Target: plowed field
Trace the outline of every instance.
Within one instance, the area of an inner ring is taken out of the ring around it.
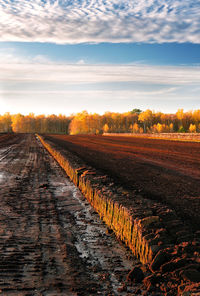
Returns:
[[[124,187],[132,190],[136,193],[148,198],[160,201],[175,209],[181,218],[194,229],[199,229],[200,221],[199,208],[200,210],[200,188],[199,184],[200,178],[200,143],[171,141],[156,139],[149,139],[133,137],[78,136],[70,136],[53,135],[44,137],[59,146],[70,151],[78,156],[88,164],[96,168],[113,177],[116,182]]]

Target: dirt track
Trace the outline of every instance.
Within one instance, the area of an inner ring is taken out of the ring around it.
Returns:
[[[199,229],[200,221],[199,209],[200,207],[200,189],[199,185],[200,175],[200,143],[182,142],[126,137],[82,136],[47,136],[45,137],[62,147],[78,155],[82,159],[90,165],[107,173],[114,178],[116,182],[146,197],[163,202],[176,209],[177,213],[194,229]]]
[[[0,177],[1,197],[0,220],[1,225],[0,232],[0,295],[70,295],[130,295],[135,295],[138,285],[128,286],[127,292],[118,292],[118,288],[123,284],[128,272],[136,263],[126,248],[117,242],[112,234],[106,234],[106,228],[78,190],[66,177],[65,173],[49,155],[33,135],[18,135],[5,138],[0,137]],[[130,256],[131,260],[126,259]]]

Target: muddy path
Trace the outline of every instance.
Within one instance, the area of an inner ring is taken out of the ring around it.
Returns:
[[[71,295],[137,295],[141,285],[129,285],[126,281],[127,273],[138,263],[124,246],[116,240],[113,234],[108,232],[106,227],[100,220],[97,215],[79,191],[68,179],[63,171],[36,139],[33,135],[18,135],[12,143],[8,142],[0,148],[0,190],[1,194],[0,221],[0,294],[5,295]],[[125,283],[126,288],[122,288]]]
[[[23,135],[21,134],[16,135],[18,134],[9,133],[11,134],[7,133],[1,133],[0,136],[0,149],[6,148],[5,149],[6,151],[6,149],[11,147],[11,145],[19,143],[20,141],[23,137]]]

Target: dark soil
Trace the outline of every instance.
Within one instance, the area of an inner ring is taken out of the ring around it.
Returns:
[[[159,201],[175,209],[177,213],[186,223],[190,225],[191,229],[198,230],[200,223],[200,217],[199,213],[200,205],[200,188],[199,184],[200,178],[200,143],[171,141],[156,139],[149,139],[133,137],[89,136],[72,136],[50,135],[45,138],[70,151],[78,156],[88,164],[106,173],[114,179],[116,183],[147,198]]]

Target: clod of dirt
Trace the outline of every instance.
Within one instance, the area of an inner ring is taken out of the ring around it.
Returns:
[[[47,184],[42,184],[38,187],[41,188],[47,189],[49,186],[49,184],[45,183]]]
[[[134,267],[128,274],[127,277],[127,281],[135,282],[139,283],[143,281],[144,277],[144,274],[142,270],[138,267]]]
[[[189,269],[185,270],[180,273],[181,277],[185,280],[188,280],[192,282],[198,282],[196,283],[200,282],[200,272],[195,269]]]
[[[113,234],[113,230],[109,228],[106,229],[106,234]]]
[[[173,271],[182,267],[186,266],[187,262],[187,260],[186,259],[182,259],[178,258],[174,260],[164,264],[161,268],[161,272],[164,273],[169,272],[173,272]]]
[[[127,287],[124,283],[121,287],[119,287],[117,291],[119,292],[123,292],[127,291]]]
[[[153,272],[154,272],[160,268],[163,264],[170,261],[171,257],[171,255],[164,250],[160,250],[155,257],[152,262],[150,266],[150,270]]]
[[[155,290],[158,284],[161,284],[161,276],[160,276],[153,274],[145,278],[143,282],[145,287],[146,287],[149,292]]]
[[[193,283],[195,284],[191,284],[189,285],[183,284],[178,286],[178,295],[184,296],[191,295],[198,296],[200,295],[200,291],[199,284],[197,283]]]

